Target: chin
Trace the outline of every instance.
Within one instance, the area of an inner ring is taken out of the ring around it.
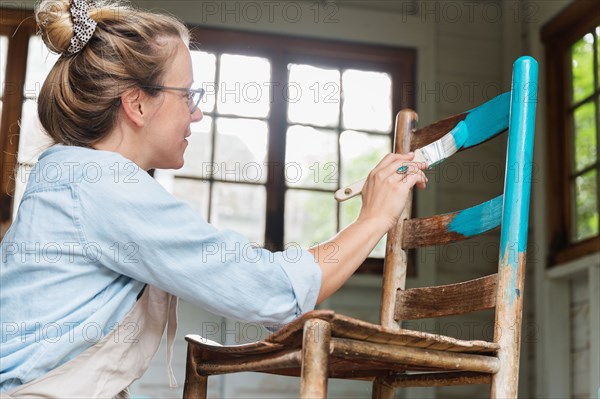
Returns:
[[[167,169],[172,169],[176,170],[180,169],[184,166],[184,162],[185,161],[181,160],[180,161],[172,163]]]
[[[156,166],[153,168],[167,170],[171,169],[174,170],[181,169],[184,165],[184,161],[182,157],[181,159],[177,160],[165,160],[161,162]]]

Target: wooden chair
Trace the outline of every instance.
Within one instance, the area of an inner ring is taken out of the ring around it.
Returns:
[[[509,95],[510,101],[498,102],[495,112],[508,120],[508,149],[504,195],[472,208],[448,214],[410,220],[411,207],[409,202],[399,224],[389,232],[384,265],[384,279],[379,326],[324,310],[317,310],[305,314],[261,342],[234,346],[215,346],[198,336],[187,336],[188,352],[184,398],[206,398],[207,376],[246,371],[255,371],[301,377],[300,398],[326,398],[328,377],[373,380],[373,398],[392,398],[396,387],[452,385],[491,383],[491,398],[517,398],[520,341],[530,190],[530,182],[537,84],[537,62],[530,57],[522,57],[514,63],[512,91]],[[497,227],[501,227],[500,258],[497,274],[458,284],[425,288],[405,289],[407,250],[418,247],[441,244],[473,236]],[[440,335],[402,329],[399,322],[405,320],[461,314],[495,308],[495,334],[493,342],[462,340]],[[466,117],[467,113],[458,115],[420,130],[420,135],[413,134],[417,116],[413,111],[405,110],[397,114],[395,150],[403,153],[423,146],[437,139]],[[468,147],[481,140],[486,132],[473,131],[471,124]]]

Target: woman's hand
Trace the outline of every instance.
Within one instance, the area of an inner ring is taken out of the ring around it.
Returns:
[[[405,154],[387,154],[369,174],[362,192],[362,206],[358,220],[375,222],[385,233],[395,225],[406,204],[410,187],[416,186],[424,189],[428,180],[423,171],[428,166],[424,163],[412,162],[415,153]]]
[[[421,188],[425,187],[427,179],[422,170],[426,168],[426,164],[412,162],[415,154],[389,154],[382,159],[369,175],[362,191],[363,204],[359,215],[356,221],[348,226],[328,241],[310,249],[322,271],[321,285],[318,300],[320,302],[338,290],[365,260],[384,234],[396,224],[400,215],[405,207],[410,188],[416,185]],[[399,174],[399,168],[404,167]]]

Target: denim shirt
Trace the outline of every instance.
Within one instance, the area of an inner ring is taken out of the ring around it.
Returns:
[[[0,249],[0,312],[1,334],[0,357],[0,391],[6,391],[37,378],[73,358],[108,334],[132,307],[145,284],[151,284],[211,312],[242,321],[266,323],[285,323],[314,308],[321,284],[321,271],[312,254],[295,246],[276,253],[256,247],[238,233],[214,228],[185,203],[176,199],[142,169],[118,153],[58,145],[45,151],[32,171],[15,221],[4,237]]]

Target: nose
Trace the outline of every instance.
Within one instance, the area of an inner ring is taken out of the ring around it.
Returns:
[[[192,123],[201,121],[203,118],[203,114],[199,107],[195,107],[197,108],[192,112],[191,117],[191,119]]]

